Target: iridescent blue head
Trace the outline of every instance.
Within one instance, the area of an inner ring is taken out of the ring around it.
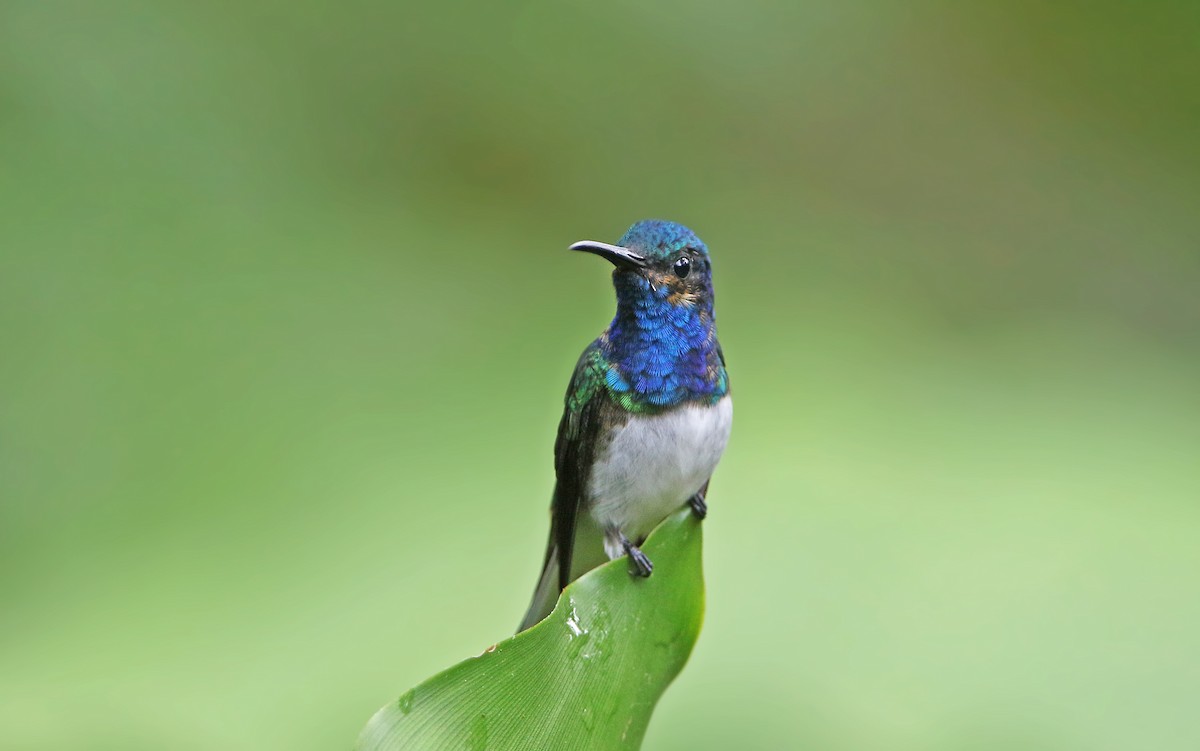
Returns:
[[[629,409],[659,409],[690,401],[714,401],[727,393],[728,385],[715,328],[711,263],[706,245],[688,227],[668,221],[646,220],[633,224],[616,245],[592,241],[577,242],[570,248],[600,255],[614,264],[613,282],[617,293],[617,311],[612,323],[597,343],[605,361],[607,387]]]
[[[654,298],[672,306],[700,307],[711,315],[713,300],[711,265],[707,247],[694,232],[680,224],[662,220],[643,220],[632,225],[615,245],[591,241],[576,242],[570,249],[594,253],[610,260],[615,265],[614,282],[618,295],[618,306],[649,302]]]

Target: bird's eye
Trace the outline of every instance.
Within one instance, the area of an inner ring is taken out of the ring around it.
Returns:
[[[684,256],[676,260],[673,266],[673,270],[677,277],[682,278],[687,276],[691,267],[691,262],[689,258]]]

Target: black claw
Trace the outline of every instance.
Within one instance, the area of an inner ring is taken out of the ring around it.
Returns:
[[[644,578],[651,576],[653,569],[653,565],[649,558],[635,545],[627,538],[622,535],[621,542],[623,547],[636,569],[633,573]]]
[[[688,502],[693,512],[697,518],[702,520],[706,518],[708,511],[704,493],[702,490],[690,498]]]

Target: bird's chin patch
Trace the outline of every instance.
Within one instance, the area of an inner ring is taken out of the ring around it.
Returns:
[[[652,291],[658,291],[658,286],[651,273],[640,269],[630,268],[616,268],[613,273],[614,284],[619,287],[624,287],[628,289],[648,289]]]

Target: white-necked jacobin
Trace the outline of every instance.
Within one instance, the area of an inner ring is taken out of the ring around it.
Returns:
[[[635,223],[615,245],[592,241],[575,242],[569,249],[594,253],[612,262],[618,309],[609,327],[582,353],[570,382],[555,445],[556,484],[551,507],[551,530],[542,574],[520,631],[541,620],[552,610],[562,588],[606,559],[629,555],[633,574],[651,576],[652,563],[638,547],[655,525],[687,501],[701,519],[708,512],[705,498],[709,480],[726,446],[733,416],[724,358],[716,333],[711,263],[707,247],[690,229],[670,221],[648,220]]]

